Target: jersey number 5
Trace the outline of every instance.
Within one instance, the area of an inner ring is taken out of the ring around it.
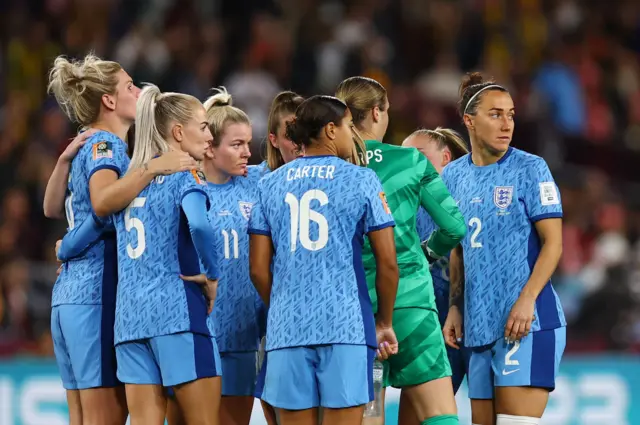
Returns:
[[[147,198],[139,197],[134,199],[130,205],[125,210],[125,227],[127,232],[131,232],[131,230],[135,229],[137,234],[137,243],[135,249],[130,242],[126,248],[128,256],[132,259],[137,259],[142,255],[146,248],[145,235],[145,231],[143,223],[140,219],[131,217],[131,210],[134,208],[139,208],[144,206]]]
[[[290,231],[291,239],[291,252],[296,252],[298,237],[303,248],[312,251],[316,251],[325,247],[328,241],[328,224],[326,218],[321,214],[311,209],[310,206],[311,201],[315,200],[319,202],[320,206],[324,206],[329,202],[327,194],[320,190],[309,190],[303,194],[299,201],[292,193],[286,193],[285,202],[290,206],[290,215],[291,227]],[[318,229],[318,240],[312,241],[310,237],[310,221],[316,222]]]

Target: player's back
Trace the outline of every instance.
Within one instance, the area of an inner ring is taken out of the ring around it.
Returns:
[[[207,325],[207,310],[201,289],[197,284],[180,280],[180,275],[200,275],[199,258],[192,241],[188,223],[181,207],[182,199],[191,192],[198,191],[205,193],[206,183],[202,174],[193,170],[155,178],[125,210],[117,214],[115,218],[118,240],[118,262],[119,284],[117,299],[115,338],[117,343],[186,331],[210,335]]]
[[[427,171],[428,162],[416,149],[406,148],[368,140],[366,142],[368,163],[367,167],[375,171],[381,182],[396,225],[394,232],[399,272],[400,276],[396,307],[423,307],[432,308],[434,299],[428,262],[423,254],[416,228],[416,216],[420,200],[421,183]],[[370,296],[374,299],[375,281],[375,260],[369,242],[365,243],[363,260],[366,270]],[[434,177],[438,174],[433,169]]]
[[[209,212],[210,220],[216,235],[216,250],[218,254],[220,283],[212,316],[215,326],[216,339],[221,352],[234,351],[254,351],[258,349],[260,334],[257,315],[260,306],[257,300],[257,293],[251,281],[249,273],[249,237],[247,231],[251,211],[258,198],[258,183],[265,170],[259,166],[250,166],[246,177],[234,176],[227,183],[220,185],[209,183],[207,189],[211,203]]]
[[[53,288],[52,305],[73,304],[96,305],[110,302],[115,296],[117,277],[115,273],[116,263],[116,248],[115,231],[105,232],[101,238],[87,249],[81,256],[71,259],[63,264],[61,272]],[[105,131],[99,131],[90,137],[73,160],[71,166],[65,203],[65,210],[69,231],[93,214],[89,185],[89,181],[95,172],[105,169],[114,170],[120,177],[130,165],[125,142],[113,134]],[[107,299],[103,301],[103,291]]]
[[[508,315],[530,276],[542,245],[533,223],[541,219],[562,216],[560,199],[553,179],[543,159],[511,147],[499,162],[491,165],[479,167],[473,164],[469,154],[447,165],[441,174],[469,225],[469,231],[461,243],[463,250],[465,273],[465,342],[469,346],[479,346],[492,343],[503,335]],[[552,285],[548,283],[538,297],[532,331],[557,328],[566,324],[560,303]],[[545,190],[551,195],[546,197]]]
[[[259,215],[267,221],[275,251],[273,266],[273,279],[267,331],[267,350],[288,347],[346,343],[375,345],[375,333],[370,301],[367,295],[361,256],[367,206],[366,190],[380,183],[371,171],[332,156],[298,158],[267,175],[260,181]],[[252,221],[258,213],[254,210]]]

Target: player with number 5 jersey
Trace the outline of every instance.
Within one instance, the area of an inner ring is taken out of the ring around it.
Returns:
[[[119,379],[125,383],[132,423],[164,424],[166,402],[162,387],[173,387],[178,404],[185,416],[186,423],[218,424],[220,393],[220,361],[215,340],[212,335],[209,314],[213,306],[218,276],[217,258],[213,249],[214,235],[207,213],[209,202],[204,174],[199,171],[193,170],[155,179],[123,212],[118,213],[115,220],[118,238],[118,261],[119,283],[116,304],[115,339]],[[188,152],[195,160],[203,160],[211,137],[203,105],[192,96],[176,93],[160,93],[157,87],[150,85],[142,89],[136,115],[136,143],[131,162],[132,167],[142,164],[162,152],[172,149]]]
[[[268,359],[263,399],[281,410],[282,423],[298,419],[301,423],[317,421],[317,407],[325,407],[323,423],[347,425],[361,421],[364,405],[373,398],[372,368],[378,342],[388,342],[390,352],[395,351],[395,335],[391,328],[393,304],[397,287],[397,268],[392,228],[394,222],[386,203],[380,182],[372,171],[344,161],[352,154],[351,114],[344,103],[330,96],[313,96],[301,104],[292,123],[287,124],[287,137],[305,148],[305,156],[291,161],[264,177],[259,183],[259,201],[253,210],[249,225],[250,241],[251,277],[261,296],[269,306],[267,336]],[[380,271],[377,287],[380,313],[375,324],[361,258],[361,251],[365,233],[371,239]],[[270,266],[274,251],[272,277]]]
[[[469,368],[469,395],[472,400],[473,424],[492,424],[497,414],[497,425],[538,424],[547,403],[549,392],[553,390],[566,339],[566,321],[558,298],[550,282],[562,252],[562,209],[559,191],[543,158],[510,147],[514,126],[515,109],[511,96],[505,88],[492,82],[484,82],[480,74],[475,73],[466,77],[461,86],[460,113],[469,132],[472,152],[444,167],[442,175],[468,224],[468,232],[461,244],[462,259],[458,250],[451,255],[451,291],[452,303],[444,330],[448,345],[455,346],[462,325],[460,307],[464,295],[464,341],[466,346],[473,347]]]

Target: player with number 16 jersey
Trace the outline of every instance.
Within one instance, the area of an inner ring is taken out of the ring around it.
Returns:
[[[376,329],[361,258],[361,251],[365,234],[373,235],[382,232],[392,240],[389,228],[395,224],[385,201],[382,187],[374,172],[329,154],[332,147],[343,155],[351,152],[350,113],[344,104],[337,99],[325,96],[314,96],[303,103],[296,112],[296,121],[288,125],[288,134],[298,144],[305,144],[307,156],[295,159],[262,178],[259,184],[259,201],[254,207],[250,218],[251,250],[258,249],[258,240],[267,235],[273,245],[273,277],[269,300],[266,347],[269,356],[263,399],[275,407],[292,410],[305,410],[320,406],[335,409],[360,408],[372,398],[372,366],[377,346]],[[253,259],[257,259],[252,251],[251,274],[255,285],[261,287]],[[350,413],[362,418],[362,410]],[[389,317],[389,300],[385,298]]]

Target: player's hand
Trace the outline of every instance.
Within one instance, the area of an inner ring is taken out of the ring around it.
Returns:
[[[201,285],[202,287],[203,294],[207,300],[208,306],[208,314],[211,314],[214,304],[217,293],[218,280],[211,280],[207,278],[205,274],[200,274],[193,276],[188,276],[180,275],[180,278],[185,281],[193,282]]]
[[[86,143],[87,139],[99,131],[95,129],[90,129],[77,135],[69,144],[60,156],[60,160],[65,162],[70,163],[76,155],[81,147]]]
[[[530,331],[532,322],[534,319],[534,315],[536,298],[528,293],[522,292],[518,299],[512,308],[505,327],[505,339],[510,342],[520,341],[523,337],[528,335]]]
[[[463,335],[463,318],[460,309],[456,306],[451,306],[448,313],[447,318],[443,327],[443,334],[446,344],[451,347],[456,349],[460,349],[459,343],[462,341]]]
[[[398,343],[397,338],[393,329],[391,326],[388,326],[377,323],[376,326],[376,336],[378,345],[377,354],[377,358],[380,360],[384,360],[388,359],[392,355],[397,354],[398,350]]]
[[[173,150],[149,161],[149,170],[156,175],[168,175],[183,171],[199,168],[198,162],[185,152],[177,150]]]

